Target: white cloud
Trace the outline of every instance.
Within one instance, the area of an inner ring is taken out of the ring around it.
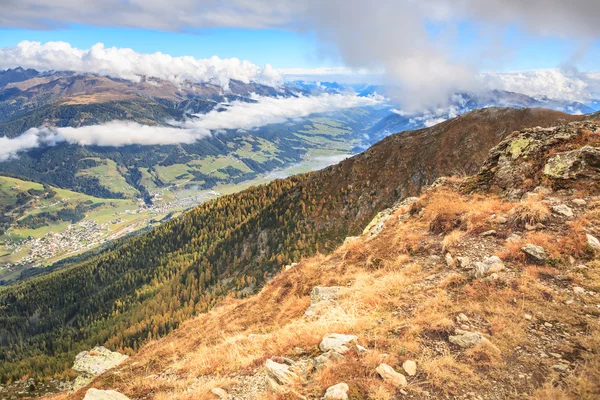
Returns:
[[[178,82],[189,80],[196,82],[208,82],[227,87],[230,78],[247,83],[251,81],[272,86],[279,86],[282,81],[280,73],[268,64],[262,68],[247,61],[242,61],[236,58],[222,59],[215,56],[208,59],[197,59],[191,56],[175,57],[164,53],[143,54],[127,48],[106,47],[99,42],[87,50],[78,49],[65,42],[50,42],[43,44],[39,42],[23,41],[15,46],[0,48],[0,69],[19,67],[32,68],[43,71],[54,70],[84,73],[93,73],[140,82],[142,76],[153,77]]]
[[[596,79],[594,75],[581,74],[577,75],[567,74],[555,69],[506,73],[487,73],[482,75],[487,87],[494,89],[500,89],[508,91],[520,93],[533,97],[539,97],[543,96],[554,99],[584,102],[600,95],[596,90],[600,81]]]
[[[171,122],[172,126],[148,126],[129,121],[113,121],[105,124],[79,127],[47,127],[33,128],[16,138],[0,137],[0,162],[15,156],[20,152],[44,145],[51,145],[62,142],[85,146],[90,145],[106,146],[145,145],[160,145],[184,143],[192,143],[213,133],[228,130],[249,130],[276,123],[282,123],[292,119],[305,117],[315,113],[324,113],[349,108],[378,105],[383,100],[379,97],[360,97],[352,95],[326,94],[320,96],[280,98],[260,97],[256,103],[251,103],[235,101],[229,104],[224,111],[213,111],[182,122]]]

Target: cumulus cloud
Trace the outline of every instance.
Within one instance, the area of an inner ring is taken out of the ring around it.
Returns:
[[[0,69],[17,67],[32,68],[43,71],[53,70],[92,73],[130,80],[138,82],[144,77],[153,77],[178,82],[189,80],[196,82],[208,82],[227,87],[230,79],[234,79],[247,83],[251,81],[275,87],[283,82],[280,73],[268,64],[262,68],[247,61],[242,61],[236,58],[224,59],[215,56],[207,59],[197,59],[191,56],[175,57],[164,53],[143,54],[127,48],[106,47],[100,42],[86,50],[75,48],[65,42],[50,42],[46,43],[23,41],[15,46],[0,48]]]
[[[4,0],[0,23],[5,26],[45,29],[66,26],[73,23],[103,26],[121,26],[175,31],[215,27],[276,28],[315,33],[323,45],[323,54],[338,56],[350,68],[383,69],[388,80],[399,87],[398,96],[404,107],[416,108],[444,102],[453,91],[472,89],[485,85],[478,74],[483,67],[502,62],[507,57],[501,43],[506,28],[515,28],[534,36],[550,36],[585,41],[595,40],[600,32],[600,8],[595,0],[381,0],[375,3],[362,0],[335,1],[331,0],[162,0],[85,0],[57,2],[52,0]],[[475,41],[473,47],[463,47],[457,33],[464,22],[473,22]]]
[[[281,98],[260,97],[253,103],[235,101],[227,105],[223,111],[213,111],[182,122],[171,121],[171,126],[148,126],[129,121],[113,121],[105,124],[79,127],[43,127],[30,129],[20,136],[15,138],[0,137],[0,162],[16,156],[19,152],[45,145],[52,145],[63,142],[85,146],[92,145],[102,146],[149,145],[161,145],[185,143],[192,143],[213,133],[229,130],[249,130],[276,123],[282,123],[292,119],[305,117],[311,114],[329,112],[348,108],[378,105],[383,101],[380,97],[360,97],[353,95],[325,94],[321,96]]]

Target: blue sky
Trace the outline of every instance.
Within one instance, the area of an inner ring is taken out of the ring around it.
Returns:
[[[275,29],[219,28],[198,30],[186,32],[169,32],[147,29],[94,27],[82,25],[73,25],[69,28],[52,30],[36,30],[8,28],[0,29],[0,47],[13,46],[23,40],[44,42],[53,41],[64,41],[79,49],[87,49],[100,41],[107,46],[126,47],[142,53],[161,52],[175,56],[192,56],[198,58],[205,58],[216,55],[222,58],[234,57],[250,61],[259,65],[270,64],[277,68],[309,68],[339,66],[343,65],[343,61],[331,53],[325,56],[315,35],[309,32],[297,32]],[[478,32],[479,26],[470,22],[461,23],[455,34],[458,45],[455,49],[456,57],[477,57],[484,60],[480,64],[484,69],[500,72],[535,69],[555,68],[566,62],[582,47],[581,43],[557,37],[534,37],[523,32],[513,26],[506,28],[500,33],[501,45],[480,39]],[[579,68],[585,71],[600,71],[600,40],[587,42],[585,55],[576,60]],[[438,27],[431,25],[427,27],[431,36],[448,34]]]
[[[247,60],[259,65],[270,64],[277,68],[307,68],[340,65],[339,61],[319,57],[320,52],[316,38],[309,33],[300,33],[274,29],[251,29],[229,28],[206,29],[189,32],[168,32],[156,30],[124,28],[102,28],[77,25],[70,29],[46,30],[0,29],[0,47],[13,46],[23,40],[44,42],[53,41],[64,41],[79,49],[87,49],[100,41],[108,47],[113,46],[131,48],[138,52],[145,53],[161,52],[175,56],[192,56],[196,58],[207,58],[215,55],[221,58],[237,58]]]

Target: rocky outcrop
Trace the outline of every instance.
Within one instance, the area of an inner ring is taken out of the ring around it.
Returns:
[[[270,359],[265,362],[265,370],[267,374],[268,381],[271,387],[275,391],[279,391],[281,386],[285,386],[291,384],[299,378],[297,374],[293,372],[289,365],[281,363],[276,362]]]
[[[86,393],[84,400],[129,400],[128,397],[116,391],[110,390],[101,390],[93,388],[90,388]]]
[[[102,346],[97,346],[91,350],[80,352],[76,357],[72,369],[78,373],[73,386],[73,390],[76,390],[88,384],[97,376],[118,365],[128,358],[128,356],[115,352],[109,350]]]
[[[559,153],[550,158],[544,166],[544,175],[550,178],[555,179],[566,180],[582,178],[595,179],[600,179],[600,147],[585,146],[580,149]]]
[[[382,232],[386,222],[391,219],[395,212],[401,209],[403,209],[405,213],[410,207],[414,203],[418,201],[418,198],[414,197],[408,197],[401,201],[395,203],[393,206],[378,213],[375,217],[367,226],[363,231],[363,235],[368,235],[369,238],[373,238],[377,236]]]

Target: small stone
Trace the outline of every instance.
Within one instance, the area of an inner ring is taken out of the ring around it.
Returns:
[[[490,230],[486,231],[482,233],[481,232],[481,236],[486,237],[490,236],[494,236],[498,233],[494,230]]]
[[[307,354],[307,351],[303,348],[299,347],[295,347],[293,350],[293,352],[297,355],[302,355]]]
[[[345,383],[342,382],[328,388],[322,400],[348,400],[348,396],[347,392],[349,391],[349,386]]]
[[[325,366],[329,361],[336,360],[340,360],[344,358],[345,357],[341,354],[332,350],[329,351],[325,353],[324,353],[319,356],[314,358],[313,361],[314,368],[318,370]]]
[[[524,317],[526,320],[530,320],[532,319],[532,315],[527,313],[525,315],[524,313]]]
[[[447,266],[452,267],[453,267],[455,263],[453,258],[451,254],[446,252],[445,259]]]
[[[553,369],[562,372],[566,372],[568,370],[568,366],[564,364],[557,364],[552,366]]]
[[[544,326],[548,328],[552,328],[553,326],[551,323],[547,322],[546,323],[545,321]]]
[[[462,257],[458,257],[456,258],[457,262],[457,267],[459,267],[465,269],[471,267],[471,263],[469,257],[464,256]]]
[[[507,218],[502,216],[498,216],[496,219],[497,222],[501,224],[505,224],[509,221],[508,220]]]
[[[354,343],[358,340],[357,336],[333,333],[325,336],[319,345],[320,350],[324,352],[331,350],[341,353],[347,352],[350,349],[345,345]]]
[[[490,257],[486,257],[482,262],[478,262],[474,263],[475,271],[475,277],[478,278],[484,277],[491,274],[505,270],[505,266],[498,256],[492,256]]]
[[[228,394],[224,389],[220,388],[215,388],[211,389],[211,393],[212,393],[220,399],[226,399],[228,398]]]
[[[412,360],[406,360],[402,365],[402,366],[404,370],[409,376],[413,376],[416,374],[417,368],[416,362]]]
[[[583,294],[585,293],[585,289],[581,287],[576,286],[578,287],[573,287],[573,292],[576,294]]]
[[[86,393],[84,400],[129,400],[128,397],[116,391],[110,390],[101,390],[94,388],[90,388]]]
[[[567,305],[570,305],[574,303],[574,301],[570,299],[570,300],[565,301],[566,306]]]
[[[523,247],[522,248],[521,250],[525,253],[533,260],[537,262],[541,262],[546,260],[546,254],[544,248],[540,246],[532,244],[528,244]]]
[[[265,369],[267,373],[268,378],[270,378],[272,386],[276,387],[278,385],[286,385],[291,383],[299,377],[292,371],[288,365],[275,362],[275,361],[268,359],[265,364]]]
[[[368,349],[358,344],[357,343],[356,348],[357,352],[359,353],[363,353],[368,351]]]
[[[550,352],[552,353],[548,353],[552,356],[558,359],[562,358],[561,354],[555,353],[554,353]]]
[[[463,313],[459,313],[456,318],[457,322],[461,323],[462,322],[468,322],[469,320],[469,318]]]
[[[595,250],[597,251],[600,250],[600,241],[595,237],[589,234],[586,234],[587,240],[587,244]]]
[[[540,223],[536,223],[535,225],[531,225],[527,223],[525,226],[525,229],[529,231],[544,229],[545,229],[546,226],[545,225]]]
[[[584,271],[588,269],[589,269],[586,265],[582,264],[577,265],[574,269],[577,271]]]
[[[573,203],[578,206],[585,206],[587,204],[586,200],[582,199],[573,199],[572,202]]]
[[[552,211],[556,214],[561,215],[568,218],[573,218],[574,214],[571,208],[563,204],[558,204],[560,205],[556,205],[552,206]]]
[[[391,383],[394,387],[404,387],[408,384],[405,376],[397,372],[390,366],[386,364],[382,363],[376,368],[376,372],[382,377],[384,381]]]
[[[478,332],[470,332],[462,330],[456,329],[454,336],[449,336],[449,341],[452,343],[464,348],[472,347],[483,341],[488,340]]]

